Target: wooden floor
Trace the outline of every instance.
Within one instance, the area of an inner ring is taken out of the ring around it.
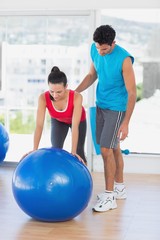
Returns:
[[[104,213],[96,213],[92,212],[92,206],[94,205],[96,197],[96,193],[100,192],[103,188],[103,173],[92,173],[94,185],[92,197],[88,207],[77,217],[71,221],[56,223],[51,223],[39,222],[32,219],[20,209],[14,199],[11,186],[12,176],[14,168],[4,167],[0,166],[0,240],[69,240],[77,239],[90,240],[102,240],[100,239],[109,240],[160,240],[160,175],[127,174],[126,173],[125,178],[128,194],[128,198],[125,200],[117,200],[118,208]]]

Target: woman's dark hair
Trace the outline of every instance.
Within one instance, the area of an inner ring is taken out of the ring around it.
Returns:
[[[49,83],[56,84],[63,83],[64,87],[67,85],[67,78],[64,72],[60,71],[58,67],[56,66],[54,66],[51,70],[51,72],[48,77],[48,85]],[[54,100],[54,99],[50,94],[50,98],[53,102]]]
[[[48,77],[48,83],[56,84],[61,83],[63,83],[64,86],[68,85],[67,84],[67,78],[64,72],[60,71],[58,67],[56,66],[54,66],[51,70],[51,72]]]
[[[109,25],[102,25],[96,29],[93,35],[93,38],[94,42],[95,42],[101,45],[103,44],[107,44],[111,46],[115,38],[116,34],[115,30]]]

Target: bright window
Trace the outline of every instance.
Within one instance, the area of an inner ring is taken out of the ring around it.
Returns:
[[[88,59],[89,21],[89,14],[78,14],[80,15],[52,16],[0,16],[0,72],[0,121],[4,123],[10,136],[10,145],[6,161],[17,161],[28,151],[32,150],[33,138],[33,134],[35,127],[35,119],[38,97],[40,93],[48,89],[47,81],[47,77],[52,67],[57,66],[66,73],[68,80],[69,88],[74,89],[80,82],[84,74],[88,69]],[[50,146],[50,125],[48,116],[46,123],[43,137],[41,142],[41,146],[46,147]],[[86,108],[87,101],[84,97],[84,104]],[[66,146],[68,151],[69,146]]]
[[[130,130],[128,139],[121,144],[122,150],[128,149],[132,152],[153,153],[155,154],[160,153],[159,143],[160,129],[160,62],[160,9],[107,9],[101,11],[101,24],[108,24],[113,26],[117,34],[116,39],[116,43],[128,50],[135,58],[134,68],[136,77],[137,91],[137,102],[130,124]]]

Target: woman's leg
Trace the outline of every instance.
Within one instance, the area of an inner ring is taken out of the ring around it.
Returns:
[[[86,120],[82,122],[80,122],[79,129],[79,136],[77,148],[77,154],[83,159],[86,164],[87,162],[86,157],[84,151],[84,147],[86,135],[86,131],[87,127],[86,124]]]
[[[66,138],[68,132],[69,126],[68,124],[61,122],[53,118],[51,118],[51,141],[52,147],[59,148],[63,148],[64,142]]]

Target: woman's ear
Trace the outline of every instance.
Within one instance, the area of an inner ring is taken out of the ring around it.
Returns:
[[[67,89],[68,88],[68,84],[66,84],[65,88]]]

